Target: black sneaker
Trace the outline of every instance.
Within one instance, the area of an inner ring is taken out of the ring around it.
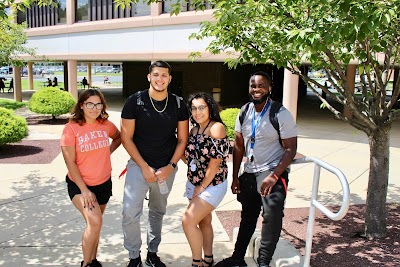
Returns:
[[[147,253],[147,257],[145,263],[145,264],[150,267],[166,267],[166,265],[160,260],[160,256],[159,258],[156,253],[149,252]]]
[[[141,258],[139,255],[139,257],[134,259],[130,259],[129,264],[128,263],[127,267],[143,267],[142,260],[141,262]]]
[[[103,267],[101,263],[101,261],[100,263],[97,259],[93,259],[91,265],[89,266],[94,267]]]
[[[257,261],[258,267],[270,267],[269,263],[261,262],[260,262],[258,258]]]
[[[216,267],[246,267],[248,266],[244,260],[245,259],[237,259],[230,257],[225,259],[224,259],[213,266]]]

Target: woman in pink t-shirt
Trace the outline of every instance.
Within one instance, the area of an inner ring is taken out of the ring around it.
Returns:
[[[82,239],[83,260],[80,266],[98,267],[103,265],[96,259],[98,246],[102,224],[103,214],[112,192],[111,171],[111,162],[110,157],[111,153],[115,151],[121,143],[120,133],[116,126],[108,120],[108,115],[106,111],[106,104],[102,93],[94,89],[89,89],[82,92],[79,97],[78,102],[73,109],[71,119],[65,126],[61,139],[61,148],[68,171],[66,179],[70,198],[75,207],[80,211],[86,222],[86,227]],[[112,141],[110,144],[110,137]]]

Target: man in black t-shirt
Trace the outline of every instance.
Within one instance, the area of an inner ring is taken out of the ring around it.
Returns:
[[[156,61],[150,65],[147,77],[150,83],[150,88],[136,93],[130,96],[124,105],[121,116],[121,133],[122,143],[131,158],[128,163],[123,202],[123,217],[122,224],[124,235],[124,246],[129,252],[130,261],[128,267],[138,267],[142,266],[140,255],[141,240],[140,217],[143,211],[143,202],[149,190],[149,214],[147,236],[148,251],[146,261],[146,266],[157,267],[162,267],[166,266],[157,255],[159,245],[161,241],[161,233],[163,217],[166,211],[168,193],[162,195],[159,186],[165,180],[170,191],[177,171],[176,164],[182,156],[188,139],[188,120],[189,116],[187,108],[180,97],[168,92],[168,86],[171,81],[171,68],[169,64],[163,61]]]

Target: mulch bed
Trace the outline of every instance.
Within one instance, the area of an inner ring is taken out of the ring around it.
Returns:
[[[30,125],[65,125],[68,121],[70,119],[66,118],[56,118],[54,119],[50,116],[42,115],[38,115],[36,116],[30,116],[26,118],[27,124]]]
[[[30,112],[29,108],[26,106],[15,110],[15,114],[20,116],[25,117],[28,125],[63,125],[67,123],[69,118],[69,115],[64,114],[64,115],[57,116],[57,117],[53,119],[51,115],[48,115],[38,114],[31,111]]]
[[[17,143],[1,146],[0,147],[0,164],[47,164],[52,162],[58,155],[61,151],[60,146],[60,140],[23,140],[19,143]]]
[[[0,146],[0,164],[50,164],[59,154],[61,152],[59,140],[22,140],[21,142]],[[54,119],[53,119],[51,115],[42,115],[31,112],[28,107],[23,107],[14,111],[18,115],[25,117],[28,125],[65,125],[68,121],[68,115],[61,115]]]
[[[380,267],[384,266],[393,267],[400,267],[400,204],[387,204],[388,211],[387,226],[388,233],[386,238],[370,240],[360,237],[357,233],[363,231],[364,221],[365,205],[356,205],[350,206],[348,213],[341,221],[333,221],[329,219],[321,213],[317,211],[315,222],[311,261],[311,266],[316,267],[345,267],[349,266],[360,267]],[[281,236],[290,242],[304,255],[309,208],[291,208],[285,209],[284,225]],[[217,215],[232,240],[232,231],[234,227],[238,227],[240,222],[240,211],[216,211]],[[259,220],[258,227],[261,227],[261,220]]]

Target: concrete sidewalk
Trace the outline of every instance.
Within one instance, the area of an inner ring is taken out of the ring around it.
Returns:
[[[0,164],[0,266],[79,266],[82,257],[80,245],[84,222],[69,200],[64,179],[67,171],[61,153],[51,163],[39,165],[31,164]],[[351,204],[365,204],[368,176],[369,160],[369,147],[366,135],[339,121],[335,121],[330,113],[326,111],[313,112],[299,107],[298,125],[299,129],[298,151],[305,155],[319,158],[342,170],[349,182],[351,194]],[[103,262],[103,266],[125,266],[129,256],[123,246],[121,223],[122,200],[124,180],[117,177],[127,162],[128,156],[122,146],[112,155],[113,177],[113,196],[106,210],[100,244],[98,259]],[[186,179],[186,168],[180,161],[177,176],[169,198],[167,213],[164,219],[163,240],[159,249],[159,255],[168,266],[190,266],[191,258],[190,248],[181,227],[181,217],[189,201],[183,196]],[[309,207],[309,202],[313,173],[313,164],[305,164],[292,166],[286,208]],[[391,159],[388,198],[388,202],[400,202],[400,180],[397,176],[400,172],[399,162],[400,158],[400,125],[398,121],[393,127],[391,134]],[[341,190],[339,182],[330,173],[322,171],[321,176],[319,200],[327,205],[339,205],[341,200]],[[218,219],[214,213],[213,222],[215,236],[214,241],[214,254],[216,262],[232,254],[233,245]],[[30,139],[59,139],[63,125],[49,126],[30,125]],[[229,190],[218,210],[240,210],[240,206],[235,197]],[[148,210],[145,205],[142,221],[143,232],[142,239],[145,243],[145,230]],[[120,113],[116,111],[110,111],[110,119],[118,126]],[[146,247],[142,246],[142,259],[146,258]],[[249,267],[256,264],[248,259]],[[233,165],[229,164],[230,172]],[[118,109],[111,105],[113,110]]]

